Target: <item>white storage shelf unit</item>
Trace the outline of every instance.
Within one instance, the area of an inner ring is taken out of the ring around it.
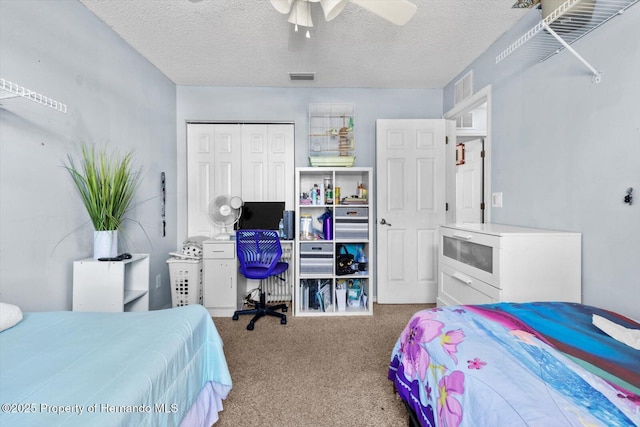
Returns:
[[[581,233],[528,228],[496,224],[453,224],[440,226],[439,276],[438,305],[481,304],[500,302],[560,301],[581,302]]]
[[[133,254],[131,259],[120,261],[99,261],[91,258],[75,261],[73,267],[73,311],[105,312],[148,311],[149,307],[149,256],[145,254]]]
[[[372,315],[372,281],[375,268],[372,250],[373,233],[371,216],[372,194],[367,192],[367,199],[354,200],[358,193],[358,185],[362,184],[367,191],[372,185],[372,168],[345,168],[309,167],[296,169],[296,193],[299,197],[296,203],[296,217],[298,224],[296,236],[295,301],[295,315],[306,316],[347,315]],[[363,270],[354,270],[352,274],[342,275],[336,274],[336,256],[340,243],[345,245]],[[308,192],[317,184],[323,192],[325,181],[330,184],[333,195],[330,199],[323,197],[317,200],[315,204],[309,204]],[[333,235],[331,239],[324,239],[324,224],[318,219],[327,209],[332,213],[331,228]],[[316,289],[325,286],[324,307],[318,305],[315,297]],[[310,234],[306,233],[301,224],[305,216],[310,216],[311,223]],[[367,263],[358,263],[359,251],[366,257]],[[336,199],[334,191],[336,187],[340,187],[340,199]],[[356,302],[347,296],[357,297],[359,292],[362,297]]]

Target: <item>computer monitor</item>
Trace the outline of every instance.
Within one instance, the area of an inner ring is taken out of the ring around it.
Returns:
[[[283,217],[283,213],[285,208],[285,202],[251,202],[245,201],[242,209],[242,213],[238,225],[238,229],[255,229],[278,230],[280,221]]]

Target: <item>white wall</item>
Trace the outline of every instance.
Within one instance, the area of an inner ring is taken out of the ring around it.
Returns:
[[[167,253],[175,249],[176,207],[175,85],[76,0],[38,1],[0,0],[0,77],[11,81],[67,104],[69,110],[64,114],[23,99],[0,100],[0,300],[20,305],[26,311],[71,309],[72,261],[92,255],[93,228],[68,175],[62,165],[68,153],[74,153],[81,142],[106,144],[123,152],[134,149],[137,161],[143,170],[143,178],[129,218],[142,224],[148,236],[149,242],[139,227],[130,222],[121,237],[121,251],[150,253],[152,289],[150,299],[151,308],[170,306]],[[160,237],[160,171],[165,171],[168,179],[168,237]],[[155,274],[162,274],[162,288],[155,289]]]
[[[587,68],[566,50],[541,63],[513,56],[495,65],[495,57],[536,23],[541,17],[533,9],[517,26],[472,64],[476,89],[492,84],[492,192],[503,192],[504,208],[492,208],[492,222],[576,231],[583,233],[583,302],[617,311],[640,319],[640,116],[638,104],[640,99],[640,42],[640,5],[635,5],[572,46],[597,69],[602,72],[602,83],[594,84]],[[452,107],[453,81],[444,89],[445,111]],[[633,187],[637,199],[632,206],[622,203],[627,187]]]

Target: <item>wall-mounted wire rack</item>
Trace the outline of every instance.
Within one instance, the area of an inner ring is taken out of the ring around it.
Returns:
[[[38,93],[11,82],[0,77],[0,100],[11,98],[21,97],[37,103],[44,106],[54,109],[63,113],[67,113],[67,105]]]
[[[565,49],[569,51],[592,72],[592,80],[596,83],[600,82],[601,78],[600,72],[593,67],[570,46],[575,42],[618,15],[623,14],[625,10],[640,0],[567,0],[549,14],[496,57],[496,64],[500,62],[517,51],[525,57],[535,59],[541,62]]]

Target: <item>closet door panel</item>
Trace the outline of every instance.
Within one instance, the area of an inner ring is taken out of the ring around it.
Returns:
[[[268,131],[269,150],[268,157],[269,167],[267,171],[269,175],[268,179],[271,184],[269,197],[273,200],[278,201],[285,201],[285,210],[294,210],[295,191],[294,142],[294,125],[290,124],[284,124],[282,125],[270,125]]]
[[[241,130],[240,125],[188,124],[187,137],[187,220],[188,236],[202,235],[213,236],[219,232],[218,228],[208,219],[208,206],[210,201],[218,195],[235,195],[241,193]]]
[[[266,171],[268,168],[268,125],[244,125],[242,130],[243,140],[242,167],[242,199],[246,201],[268,201],[268,183]]]

